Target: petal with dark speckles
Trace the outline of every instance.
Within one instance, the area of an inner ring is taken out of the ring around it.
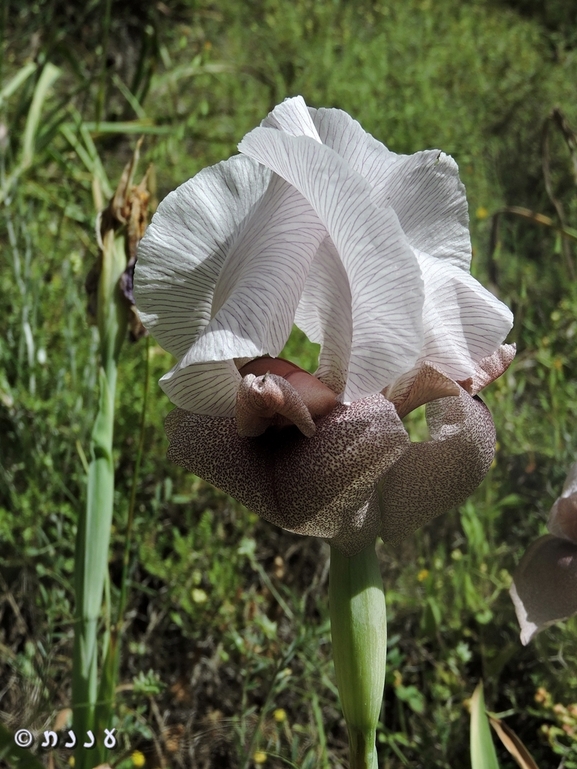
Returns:
[[[442,398],[428,404],[426,411],[431,439],[421,443],[413,443],[410,447],[379,483],[381,514],[380,535],[384,541],[398,542],[429,521],[463,502],[479,485],[488,471],[493,460],[496,435],[490,412],[480,399],[473,398],[461,389],[459,396]]]

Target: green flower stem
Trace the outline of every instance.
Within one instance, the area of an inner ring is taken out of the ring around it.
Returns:
[[[374,544],[349,559],[335,549],[331,547],[329,593],[332,642],[337,684],[344,716],[348,726],[351,769],[377,769],[376,730],[378,725],[384,690],[386,655],[386,607],[383,585]]]
[[[75,766],[79,769],[87,769],[97,758],[97,751],[88,751],[82,747],[87,731],[95,729],[95,711],[97,696],[97,669],[98,655],[97,628],[101,610],[104,585],[108,567],[108,555],[113,508],[114,486],[113,436],[114,420],[114,406],[119,354],[127,330],[127,309],[118,289],[118,281],[126,265],[124,238],[121,232],[116,232],[111,228],[104,236],[101,273],[99,277],[97,317],[100,340],[99,405],[92,433],[86,509],[79,517],[76,545],[75,568],[75,591],[76,595],[72,695],[74,729],[78,737],[78,745],[75,756]],[[101,742],[103,736],[94,734],[96,741]]]

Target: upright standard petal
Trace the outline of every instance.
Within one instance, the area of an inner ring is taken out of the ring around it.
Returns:
[[[179,358],[185,354],[210,321],[214,289],[231,246],[245,219],[267,190],[271,177],[269,170],[245,157],[234,157],[215,166],[203,170],[170,194],[161,202],[139,246],[134,278],[134,294],[142,322],[164,348]]]
[[[321,141],[336,152],[351,168],[362,176],[372,188],[378,185],[384,174],[401,158],[406,157],[397,155],[363,129],[360,124],[344,111],[332,108],[328,109],[324,108],[319,109],[309,108],[315,128]]]
[[[517,617],[521,630],[521,641],[525,646],[540,631],[557,622],[568,618],[577,612],[577,544],[547,534],[535,541],[525,553],[513,575],[513,583],[509,592],[513,601]]]
[[[349,281],[345,269],[331,240],[327,236],[318,249],[310,269],[295,317],[295,323],[307,336],[313,342],[321,345],[317,371],[314,374],[337,394],[345,390],[349,367],[353,334],[352,299]]]
[[[461,389],[459,396],[442,398],[427,405],[426,412],[431,439],[422,443],[414,443],[378,484],[381,510],[381,526],[380,535],[384,541],[398,542],[429,521],[461,503],[475,490],[487,473],[493,459],[496,436],[490,412],[480,399],[473,398]]]
[[[406,156],[401,156],[382,173],[373,188],[373,201],[380,207],[393,207],[411,246],[436,258],[460,268],[465,271],[469,270],[471,255],[471,246],[468,226],[469,222],[465,188],[458,176],[458,167],[453,158],[437,150],[429,150]]]
[[[291,98],[285,99],[285,101],[275,107],[261,123],[263,127],[275,128],[293,136],[308,136],[320,143],[321,140],[315,126],[306,104],[302,96],[299,96]]]
[[[363,176],[371,186],[373,202],[380,207],[393,207],[410,244],[416,248],[468,270],[471,257],[471,247],[468,225],[468,210],[465,188],[459,178],[457,164],[451,157],[437,150],[430,150],[409,155],[399,155],[392,152],[368,133],[345,112],[335,109],[309,109],[321,141],[336,151],[352,168]]]
[[[210,321],[184,356],[187,364],[266,355],[277,356],[284,346],[291,332],[295,314],[312,260],[327,232],[316,214],[302,195],[278,176],[273,176],[268,188],[243,222],[235,239],[230,245],[226,261],[223,265],[214,290]]]
[[[423,310],[424,342],[419,362],[427,361],[437,366],[455,381],[463,380],[474,375],[477,363],[494,352],[500,345],[512,327],[513,319],[511,311],[467,272],[422,252],[416,251],[422,271],[425,288],[425,300]]]
[[[408,246],[393,210],[380,210],[370,202],[370,186],[332,150],[305,136],[293,137],[271,128],[257,128],[247,135],[239,146],[240,151],[264,164],[296,188],[311,205],[326,228],[347,273],[351,294],[353,336],[347,381],[342,397],[344,401],[353,401],[381,390],[414,365],[422,343],[422,317],[423,287],[418,262]]]

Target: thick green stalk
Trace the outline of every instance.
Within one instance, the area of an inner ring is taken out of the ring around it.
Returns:
[[[348,726],[351,769],[377,769],[376,734],[384,691],[386,655],[386,609],[383,585],[375,549],[373,545],[351,558],[344,557],[336,548],[331,548],[329,595],[332,642],[337,684],[344,716]]]
[[[76,769],[86,769],[93,764],[97,752],[83,749],[87,732],[95,728],[94,716],[97,696],[97,670],[98,656],[97,627],[101,609],[104,584],[108,566],[108,556],[114,493],[113,429],[114,425],[114,405],[119,353],[126,334],[127,322],[127,310],[119,291],[118,281],[126,265],[124,238],[110,228],[104,237],[101,272],[99,277],[97,318],[100,338],[99,407],[92,433],[86,509],[79,519],[76,544],[75,579],[76,600],[72,695],[74,727],[78,742],[75,758]],[[102,740],[102,735],[94,734],[95,739]]]

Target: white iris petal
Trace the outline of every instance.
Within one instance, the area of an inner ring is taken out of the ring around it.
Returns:
[[[415,250],[422,270],[425,287],[425,301],[423,311],[425,338],[420,358],[437,365],[445,373],[456,381],[461,381],[474,374],[475,364],[497,349],[512,324],[513,316],[509,309],[469,274],[458,267]]]
[[[168,196],[159,207],[139,248],[135,277],[135,297],[144,325],[179,361],[160,383],[175,404],[201,415],[231,416],[240,377],[234,361],[281,353],[294,321],[321,348],[317,376],[347,403],[410,380],[426,360],[455,380],[463,381],[474,374],[476,363],[496,350],[512,325],[512,313],[469,274],[470,246],[465,192],[453,159],[435,150],[408,156],[392,153],[342,110],[308,108],[301,96],[279,104],[238,146],[243,154],[203,171]]]
[[[171,193],[162,201],[139,246],[134,285],[135,300],[144,324],[164,348],[179,358],[185,354],[210,321],[213,294],[218,277],[226,260],[230,246],[246,218],[268,188],[271,177],[269,170],[244,157],[236,157],[206,169]]]
[[[311,266],[295,319],[295,324],[304,331],[310,340],[321,345],[318,367],[315,375],[336,393],[342,392],[345,388],[348,373],[353,333],[352,300],[350,285],[346,272],[333,243],[327,235],[320,247]]]
[[[194,413],[222,417],[232,417],[234,413],[237,391],[242,378],[232,360],[216,362],[198,363],[189,366],[186,356],[160,379],[160,386],[174,404],[181,408]]]
[[[236,358],[261,356],[265,354],[277,356],[285,345],[292,328],[295,314],[310,266],[319,245],[326,235],[324,227],[307,201],[292,187],[279,177],[273,177],[268,189],[245,222],[235,241],[230,246],[227,258],[218,277],[214,291],[210,321],[187,354],[188,363],[226,360]]]
[[[467,200],[464,186],[458,177],[458,167],[453,158],[437,150],[430,150],[407,156],[398,156],[397,162],[389,166],[375,183],[372,196],[375,203],[383,207],[391,206],[395,211],[411,246],[468,271],[470,266],[471,254]]]
[[[332,149],[355,171],[362,175],[372,188],[378,184],[384,173],[402,157],[389,150],[380,142],[362,128],[360,124],[344,111],[336,109],[310,109],[309,110],[321,141]]]
[[[261,123],[262,127],[267,127],[279,129],[292,136],[307,136],[322,144],[322,140],[318,133],[310,113],[302,96],[297,96],[282,103],[275,108]]]
[[[264,164],[288,182],[307,199],[325,226],[347,273],[351,292],[353,335],[347,381],[342,400],[352,401],[381,390],[401,374],[411,368],[417,359],[422,343],[422,317],[423,287],[418,262],[407,243],[394,211],[377,209],[370,199],[370,185],[331,149],[305,136],[293,137],[269,128],[257,128],[248,134],[239,145],[241,152]]]

